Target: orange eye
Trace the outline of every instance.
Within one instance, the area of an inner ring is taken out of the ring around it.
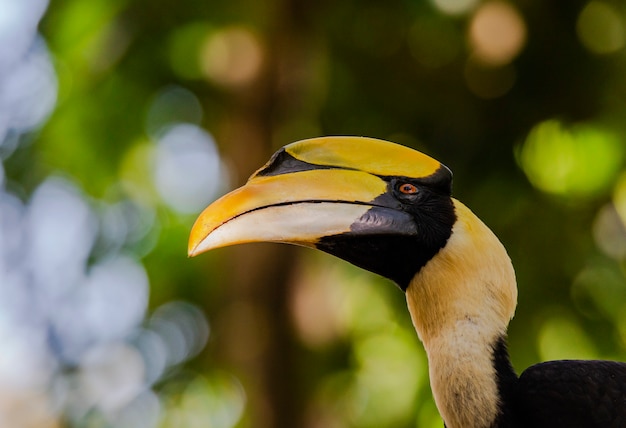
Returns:
[[[404,194],[414,194],[418,193],[418,189],[415,185],[408,183],[404,183],[399,186],[399,191]]]

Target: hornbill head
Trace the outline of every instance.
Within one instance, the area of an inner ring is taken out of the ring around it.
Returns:
[[[265,241],[290,243],[320,249],[394,281],[406,292],[407,304],[416,330],[428,354],[431,385],[436,402],[448,427],[493,426],[502,403],[496,371],[494,353],[504,341],[507,326],[515,311],[517,292],[514,270],[504,247],[487,226],[466,207],[451,196],[452,175],[449,169],[430,157],[409,148],[376,139],[352,137],[326,137],[296,142],[281,149],[240,188],[224,196],[205,209],[192,228],[188,254],[192,256],[214,248],[239,243]]]
[[[456,219],[455,208],[451,194],[452,175],[449,169],[431,157],[406,147],[377,139],[356,137],[324,137],[300,141],[283,147],[241,187],[224,196],[205,209],[194,224],[189,241],[189,255],[193,256],[214,248],[246,242],[281,242],[313,247],[342,258],[358,266],[393,280],[404,290],[422,267],[446,245]]]

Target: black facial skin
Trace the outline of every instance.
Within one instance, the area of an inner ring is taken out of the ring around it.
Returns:
[[[369,271],[379,274],[396,282],[401,289],[405,292],[411,280],[419,271],[447,242],[452,232],[452,227],[456,220],[453,203],[450,196],[451,182],[451,172],[443,166],[432,175],[423,179],[413,179],[401,177],[383,177],[388,183],[388,191],[369,203],[374,206],[352,224],[350,231],[339,235],[324,237],[316,244],[317,248],[341,258]],[[416,186],[417,192],[410,194],[401,193],[400,188],[405,182]]]
[[[337,167],[313,164],[297,159],[290,154],[283,148],[282,148],[274,154],[263,168],[256,172],[255,176],[275,176],[290,173],[319,169],[338,169]]]

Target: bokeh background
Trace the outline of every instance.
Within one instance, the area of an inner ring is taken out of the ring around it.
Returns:
[[[447,164],[455,173],[455,193],[501,237],[516,266],[520,291],[519,307],[510,329],[510,350],[517,371],[541,360],[560,358],[606,358],[626,361],[626,5],[621,0],[384,0],[345,1],[311,0],[0,0],[0,426],[16,428],[99,427],[142,428],[241,428],[442,427],[429,390],[425,354],[411,326],[402,293],[388,281],[317,252],[288,246],[256,244],[218,250],[194,259],[186,258],[187,233],[203,206],[243,181],[279,147],[295,140],[323,135],[360,135],[383,138],[420,149]]]

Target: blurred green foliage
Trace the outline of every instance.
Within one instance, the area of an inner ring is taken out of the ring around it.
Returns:
[[[191,362],[174,364],[154,385],[159,408],[150,427],[438,427],[442,425],[430,394],[425,355],[413,331],[401,292],[387,281],[325,256],[304,250],[258,245],[216,251],[192,260],[186,258],[187,233],[199,209],[181,210],[154,181],[164,165],[159,141],[167,130],[182,123],[202,127],[222,155],[204,195],[198,190],[197,200],[211,199],[245,179],[279,147],[298,139],[323,135],[363,135],[391,140],[428,152],[455,172],[455,196],[474,210],[500,237],[513,259],[519,281],[519,306],[508,335],[513,362],[517,371],[546,358],[605,358],[626,360],[626,54],[626,8],[617,0],[536,1],[418,0],[319,2],[306,1],[194,0],[51,0],[39,28],[51,53],[58,80],[58,102],[50,117],[4,163],[7,187],[24,200],[50,175],[63,176],[81,188],[92,205],[132,203],[139,212],[119,250],[142,262],[150,281],[150,311],[171,300],[192,301],[203,309],[211,329],[207,346]],[[126,426],[96,403],[89,415],[68,415],[68,407],[60,406],[50,426]],[[91,257],[107,252],[106,235]]]

